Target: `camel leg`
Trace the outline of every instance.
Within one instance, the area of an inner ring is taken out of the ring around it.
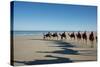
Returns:
[[[63,38],[64,37],[61,37],[61,41]]]
[[[58,41],[58,37],[57,35],[57,39]]]
[[[75,36],[74,39],[75,41]]]
[[[49,41],[51,38],[52,37],[49,37]]]
[[[70,37],[70,40],[72,40],[72,37]]]
[[[79,46],[83,48],[83,45],[81,44],[81,40],[82,39],[78,38],[78,44],[81,45]]]
[[[45,39],[45,36],[42,38]]]
[[[68,39],[66,37],[63,38]]]
[[[85,39],[86,47],[87,45],[87,39]]]
[[[53,39],[54,41],[54,36]]]
[[[85,44],[85,39],[82,39],[83,47],[87,46]]]
[[[85,47],[87,47],[87,39],[83,39],[84,48]]]
[[[92,40],[91,42],[91,48],[95,47],[94,46],[94,44]]]

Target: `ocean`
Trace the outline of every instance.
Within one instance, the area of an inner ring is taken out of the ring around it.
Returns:
[[[64,31],[13,31],[13,35],[16,36],[20,36],[33,35],[43,35],[43,32],[45,34],[49,32],[53,33],[56,32],[62,33]]]

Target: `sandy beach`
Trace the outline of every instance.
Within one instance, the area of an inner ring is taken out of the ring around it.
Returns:
[[[29,65],[44,64],[62,63],[78,62],[95,61],[97,60],[97,44],[95,40],[93,44],[94,46],[95,47],[91,48],[91,44],[89,40],[88,39],[87,43],[82,40],[78,41],[76,38],[75,40],[71,39],[67,34],[67,39],[65,39],[61,40],[59,37],[58,41],[56,38],[52,39],[49,40],[49,39],[44,40],[42,34],[41,36],[37,36],[29,35],[30,36],[24,35],[26,36],[14,36],[14,45],[13,43],[14,47],[14,64],[15,66],[24,65]]]

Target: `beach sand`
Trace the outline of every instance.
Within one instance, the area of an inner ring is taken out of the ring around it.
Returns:
[[[53,39],[44,40],[42,35],[40,36],[35,36],[29,35],[31,36],[24,35],[26,36],[14,36],[14,41],[13,39],[14,45],[13,43],[14,47],[14,64],[15,66],[24,65],[28,65],[41,64],[45,64],[60,63],[78,62],[89,61],[96,61],[97,59],[97,44],[95,40],[93,44],[94,46],[95,47],[91,48],[91,44],[90,41],[87,41],[87,43],[85,42],[83,42],[83,40],[78,41],[77,39],[73,40],[75,39],[70,39],[70,38],[67,34],[67,39],[62,40],[61,41],[59,37],[59,40]]]

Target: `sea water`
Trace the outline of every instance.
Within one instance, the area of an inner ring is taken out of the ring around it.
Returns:
[[[24,36],[29,35],[27,36],[32,35],[41,35],[49,33],[47,32],[55,33],[53,32],[62,33],[64,31],[13,31],[13,35],[16,36]]]

